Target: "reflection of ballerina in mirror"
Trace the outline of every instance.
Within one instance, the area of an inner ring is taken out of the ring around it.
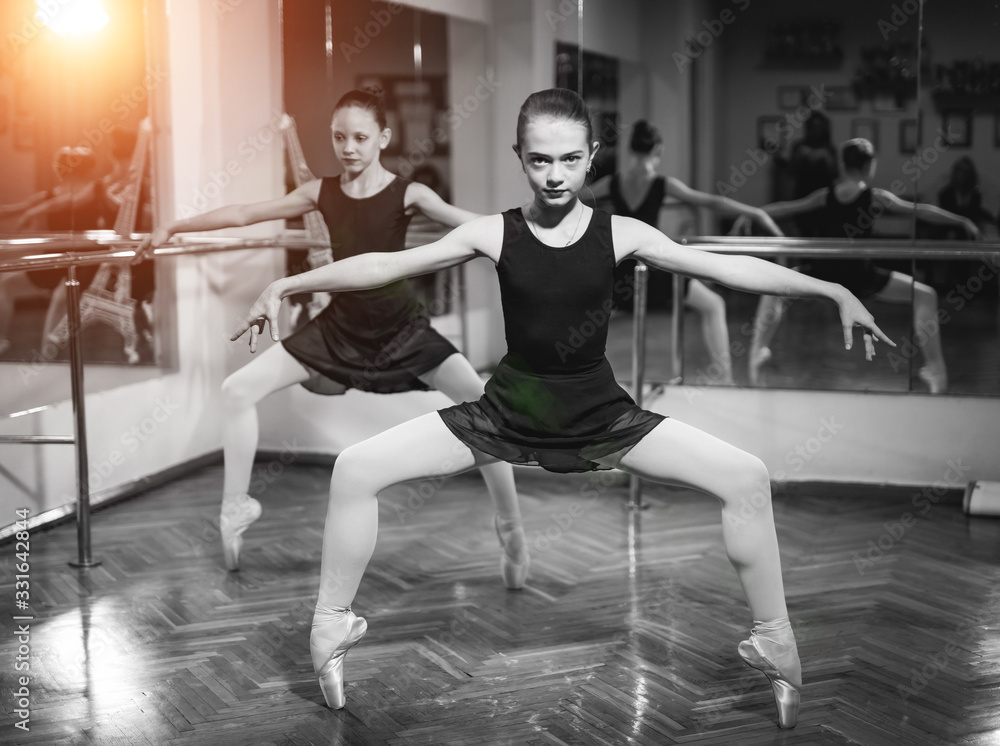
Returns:
[[[994,217],[983,207],[978,172],[970,156],[963,156],[953,164],[950,175],[949,183],[938,192],[938,203],[941,208],[959,216],[967,218],[974,222],[981,230],[994,221]],[[935,239],[960,240],[968,237],[965,231],[952,225],[937,226],[933,235]]]
[[[103,188],[93,181],[93,172],[97,163],[93,151],[84,147],[63,147],[56,151],[52,166],[60,181],[54,187],[36,194],[18,204],[0,207],[0,216],[18,216],[14,229],[16,233],[31,232],[56,232],[93,230],[107,227],[110,221]],[[43,291],[52,294],[40,341],[44,349],[49,334],[65,309],[62,279],[66,273],[64,269],[45,269],[22,272],[0,273],[0,354],[10,346],[9,333],[17,300]],[[96,273],[96,267],[80,267],[78,273],[81,283],[90,281]]]
[[[654,227],[658,227],[661,206],[671,197],[689,205],[708,208],[727,215],[745,216],[759,222],[764,231],[779,236],[784,235],[766,212],[722,196],[709,194],[692,189],[675,177],[664,177],[658,173],[663,147],[661,135],[657,129],[644,120],[638,120],[633,127],[630,144],[633,161],[631,167],[622,173],[603,177],[590,186],[594,202],[610,197],[614,214],[637,218]],[[716,383],[729,386],[733,383],[729,336],[724,298],[700,280],[683,278],[684,305],[695,310],[700,315],[702,333],[712,361],[719,366],[721,372]],[[615,303],[618,308],[630,308],[634,289],[635,260],[629,259],[618,265],[615,274]],[[668,282],[664,293],[672,293],[673,282]]]
[[[249,494],[258,437],[257,403],[269,394],[299,384],[315,394],[338,395],[352,389],[380,394],[435,389],[457,402],[477,399],[483,392],[482,378],[454,346],[431,326],[409,283],[399,282],[387,288],[336,294],[321,314],[226,378],[222,385],[224,474],[220,526],[223,554],[228,570],[239,570],[243,532],[261,516],[261,504]],[[444,202],[429,187],[399,177],[382,166],[381,157],[391,138],[380,93],[353,89],[336,102],[331,124],[333,150],[343,170],[341,175],[311,180],[281,198],[250,204],[234,204],[160,226],[142,243],[140,259],[179,233],[212,230],[301,217],[318,210],[328,228],[335,265],[365,251],[377,251],[387,257],[402,250],[410,217],[417,211],[453,228],[478,216]],[[511,588],[523,587],[528,567],[528,554],[511,466],[491,463],[481,469],[496,509],[502,548],[501,567],[505,583]]]
[[[794,183],[792,198],[797,199],[805,197],[820,189],[833,185],[839,176],[837,148],[832,138],[829,118],[822,111],[814,110],[805,120],[803,138],[793,143],[789,160],[789,166]],[[796,225],[800,236],[814,236],[822,230],[821,225],[816,222],[820,217],[812,213],[804,213],[796,217]]]
[[[875,219],[885,212],[912,215],[932,223],[959,226],[977,239],[979,232],[973,221],[929,204],[909,202],[884,189],[870,187],[876,164],[875,152],[871,143],[863,139],[853,139],[844,143],[841,149],[843,176],[833,187],[820,189],[803,199],[763,206],[772,217],[780,219],[818,210],[823,221],[822,238],[872,238]],[[933,393],[944,393],[947,388],[947,371],[941,346],[937,316],[938,301],[935,289],[903,273],[886,270],[865,259],[825,259],[797,267],[798,271],[841,284],[857,296],[897,304],[913,304],[915,343],[923,352],[924,364],[918,374]],[[757,310],[749,360],[749,377],[752,385],[759,385],[762,366],[771,359],[770,345],[781,321],[784,307],[781,300],[773,296],[762,296]]]
[[[96,199],[102,200],[104,214],[113,217],[113,231],[122,236],[131,237],[141,208],[140,200],[151,135],[151,123],[147,118],[140,126],[139,136],[118,126],[110,132],[112,171],[90,185]],[[103,262],[95,268],[89,267],[86,280],[80,279],[81,286],[85,286],[79,301],[81,328],[100,321],[116,330],[123,338],[123,352],[128,363],[135,364],[140,360],[136,319],[136,300],[133,296],[133,269],[126,263]],[[69,335],[69,326],[66,314],[66,289],[62,284],[54,290],[50,313],[51,317],[59,320],[46,335],[48,341],[58,347],[65,345]],[[136,269],[137,295],[141,301],[139,307],[146,316],[146,332],[151,338],[152,322],[152,268],[147,266]]]

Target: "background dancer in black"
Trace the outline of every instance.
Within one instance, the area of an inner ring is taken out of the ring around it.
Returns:
[[[298,383],[317,393],[340,394],[350,388],[379,393],[435,389],[457,402],[477,399],[483,392],[483,382],[468,360],[431,327],[408,282],[403,279],[384,288],[337,294],[327,307],[296,333],[228,377],[222,387],[225,416],[223,440],[225,467],[220,525],[226,567],[238,570],[243,531],[262,514],[259,502],[247,494],[258,440],[257,403],[271,393]],[[379,157],[391,138],[380,94],[357,90],[344,94],[333,111],[332,126],[333,149],[344,170],[341,176],[314,180],[279,199],[253,204],[229,206],[160,227],[143,243],[142,254],[162,245],[175,233],[209,230],[298,217],[319,208],[329,229],[335,261],[366,251],[395,252],[402,250],[409,219],[415,212],[452,227],[478,216],[447,204],[426,186],[404,180],[384,168]],[[496,529],[504,549],[500,563],[505,582],[509,588],[522,588],[528,570],[528,557],[511,466],[491,463],[481,469],[497,511]]]
[[[909,202],[886,190],[872,187],[876,164],[874,146],[867,140],[859,138],[844,142],[841,151],[843,176],[834,186],[820,189],[803,199],[763,206],[772,217],[779,219],[813,212],[822,228],[820,235],[831,238],[871,238],[876,217],[886,212],[913,215],[936,224],[957,226],[976,239],[980,234],[974,222],[930,204]],[[913,305],[914,328],[923,332],[913,337],[923,354],[924,364],[918,374],[934,395],[947,390],[947,370],[941,346],[937,315],[938,305],[937,292],[930,286],[900,272],[887,270],[866,259],[830,259],[805,264],[797,269],[825,280],[841,284],[857,296],[897,304]],[[759,302],[749,358],[749,380],[754,385],[759,384],[761,367],[771,358],[770,344],[782,319],[784,304],[774,296],[763,296]]]

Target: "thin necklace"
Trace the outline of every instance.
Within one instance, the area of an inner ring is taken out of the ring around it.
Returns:
[[[564,247],[569,246],[575,237],[582,220],[583,207],[581,205],[579,209],[577,222],[571,235],[564,245]],[[545,243],[541,238],[536,229],[531,228],[531,222],[537,222],[533,212],[533,205],[529,204],[529,215],[532,220],[528,223],[529,228],[540,242]]]

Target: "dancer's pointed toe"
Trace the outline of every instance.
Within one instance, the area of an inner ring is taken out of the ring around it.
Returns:
[[[502,548],[500,568],[503,581],[508,590],[518,590],[524,587],[528,574],[530,563],[530,555],[527,548],[527,544],[520,521],[516,523],[505,521],[502,529],[499,516],[494,516],[494,527]],[[512,539],[518,531],[522,535],[519,548]]]
[[[346,653],[362,639],[368,629],[366,619],[357,616],[349,609],[341,618],[319,625],[314,622],[310,639],[310,644],[314,668],[327,706],[332,709],[342,709],[346,703],[346,697],[344,692],[343,669]]]
[[[786,729],[794,728],[797,722],[800,699],[801,682],[797,683],[792,680],[793,674],[788,671],[783,672],[769,659],[761,651],[753,635],[749,639],[741,642],[738,647],[739,655],[747,665],[763,673],[768,679],[771,685],[778,714],[779,727]]]
[[[260,504],[256,499],[244,494],[235,500],[227,500],[223,502],[220,517],[220,533],[224,559],[227,569],[231,571],[240,570],[240,554],[243,542],[242,535],[249,526],[261,517],[262,509]]]

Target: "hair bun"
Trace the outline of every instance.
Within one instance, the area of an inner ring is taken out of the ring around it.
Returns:
[[[663,141],[658,130],[646,120],[640,119],[634,123],[630,142],[630,146],[633,151],[640,154],[650,153],[656,146]]]
[[[378,83],[369,83],[361,88],[361,90],[374,96],[381,101],[385,99],[385,91]]]

